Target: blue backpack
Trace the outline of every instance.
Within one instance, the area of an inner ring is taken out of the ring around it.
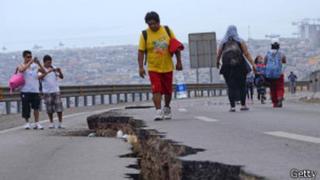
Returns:
[[[282,54],[279,52],[273,53],[269,51],[267,54],[267,61],[265,73],[266,78],[271,79],[276,79],[280,78],[280,77],[282,73],[282,61],[281,63]]]

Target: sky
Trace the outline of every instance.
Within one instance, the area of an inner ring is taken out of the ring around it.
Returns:
[[[242,38],[247,39],[249,35],[252,38],[264,38],[266,34],[279,34],[283,37],[292,37],[293,33],[297,32],[296,27],[292,25],[292,22],[301,20],[305,18],[320,18],[320,0],[314,0],[212,0],[118,0],[114,1],[108,0],[0,0],[0,53],[5,45],[8,51],[27,49],[31,49],[35,44],[42,46],[46,49],[58,48],[59,42],[65,43],[65,47],[74,47],[116,45],[137,45],[141,31],[147,27],[143,20],[147,11],[155,11],[160,14],[161,24],[169,26],[181,41],[188,42],[188,33],[207,32],[216,32],[218,39],[222,38],[228,26],[232,24],[236,25]]]

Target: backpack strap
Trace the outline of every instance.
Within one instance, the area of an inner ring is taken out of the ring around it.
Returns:
[[[145,56],[145,60],[144,65],[148,64],[147,63],[147,41],[148,35],[147,37],[147,32],[148,31],[144,30],[142,32],[143,37],[145,41],[145,51],[144,52]]]
[[[171,34],[170,30],[168,26],[164,26],[165,29],[167,33],[171,40]]]
[[[222,45],[222,51],[223,51],[227,42],[231,41],[235,41],[238,45],[242,53],[243,53],[243,51],[242,47],[241,42],[239,42],[235,40],[231,37],[229,37],[228,41]]]
[[[147,38],[148,40],[147,30],[143,30],[142,33],[143,37],[145,41],[145,52],[144,50],[145,56],[145,60],[144,65],[148,64],[147,63]],[[171,40],[171,35],[170,28],[168,26],[164,26],[165,29],[167,33]]]

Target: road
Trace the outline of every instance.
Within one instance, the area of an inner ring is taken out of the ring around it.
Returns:
[[[145,121],[148,127],[165,133],[167,138],[195,148],[202,148],[206,150],[195,155],[182,157],[186,160],[208,161],[217,162],[233,165],[243,165],[245,171],[272,179],[281,180],[290,179],[289,173],[291,169],[295,168],[300,170],[307,169],[320,172],[320,105],[301,103],[295,98],[288,97],[283,109],[273,109],[270,104],[262,105],[257,102],[250,105],[250,111],[230,113],[226,97],[216,97],[185,100],[177,100],[173,102],[172,107],[174,116],[172,120],[156,122],[152,121],[154,109],[142,109],[122,110],[127,114]],[[67,131],[87,128],[85,119],[88,115],[109,110],[105,109],[94,112],[85,112],[69,115],[65,118],[67,129],[59,131],[55,130],[24,130],[19,127],[0,131],[0,180],[48,180],[55,179],[64,180],[75,179],[79,180],[92,179],[125,179],[125,173],[134,173],[134,170],[124,167],[135,162],[135,159],[122,159],[117,156],[129,153],[129,145],[119,140],[110,138],[92,138],[77,136],[70,136],[62,135]],[[320,179],[319,173],[316,179]],[[45,126],[48,124],[43,122]]]
[[[107,179],[118,180],[126,179],[126,173],[136,173],[136,171],[125,167],[136,162],[134,159],[124,159],[117,156],[130,153],[130,146],[121,140],[109,138],[101,138],[97,137],[93,138],[82,136],[74,136],[68,132],[81,132],[87,129],[86,117],[92,114],[108,110],[108,109],[92,112],[87,112],[68,115],[65,119],[65,123],[66,129],[62,130],[50,130],[46,128],[45,130],[25,130],[19,127],[9,129],[0,131],[0,180],[70,180],[74,179],[79,180],[86,180],[90,179],[105,180]],[[42,123],[47,127],[48,125],[46,121]]]
[[[156,122],[152,121],[153,110],[131,110],[131,112],[127,112],[136,118],[146,120],[148,128],[156,129],[167,134],[166,138],[174,140],[195,148],[202,148],[207,150],[194,155],[186,157],[182,159],[188,160],[207,161],[218,162],[233,165],[243,165],[245,171],[265,177],[268,179],[275,179],[279,180],[290,179],[289,171],[294,168],[301,170],[313,170],[320,173],[320,105],[302,103],[297,101],[297,98],[288,98],[282,109],[273,109],[270,104],[262,105],[256,102],[250,106],[250,111],[232,113],[228,112],[229,106],[224,96],[220,98],[209,98],[190,100],[175,101],[173,104],[173,110],[174,118],[171,120]],[[318,174],[316,179],[320,179],[320,175]]]

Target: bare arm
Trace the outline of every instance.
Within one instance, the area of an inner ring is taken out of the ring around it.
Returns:
[[[45,73],[46,71],[42,65],[41,64],[37,57],[36,56],[33,60],[33,62],[37,64],[39,68],[39,70],[38,71],[42,73]]]
[[[40,64],[42,63],[37,63],[37,64],[39,67],[39,72],[43,73],[47,72],[46,71],[42,65]]]
[[[43,80],[45,76],[46,76],[53,71],[53,69],[49,69],[48,72],[44,71],[45,72],[41,72],[39,68],[38,72],[39,70],[40,74],[38,77],[38,79]]]
[[[34,61],[30,61],[26,64],[23,64],[18,67],[18,71],[20,72],[24,72],[30,67],[33,62]]]
[[[177,60],[176,69],[177,70],[179,71],[183,69],[182,64],[181,55],[181,51],[177,51],[175,54]]]
[[[143,65],[144,57],[145,53],[144,52],[139,50],[138,53],[138,59],[139,69],[144,68],[144,63]]]
[[[244,55],[253,67],[255,67],[254,61],[251,55],[248,50],[247,45],[245,43],[241,43],[241,47]]]
[[[145,74],[146,74],[144,68],[144,64],[143,64],[145,53],[144,55],[144,51],[140,51],[139,49],[138,54],[138,58],[139,70],[139,74],[141,78],[144,78]]]
[[[56,71],[58,72],[58,76],[60,79],[64,79],[64,76],[61,69],[59,68],[57,68]]]

